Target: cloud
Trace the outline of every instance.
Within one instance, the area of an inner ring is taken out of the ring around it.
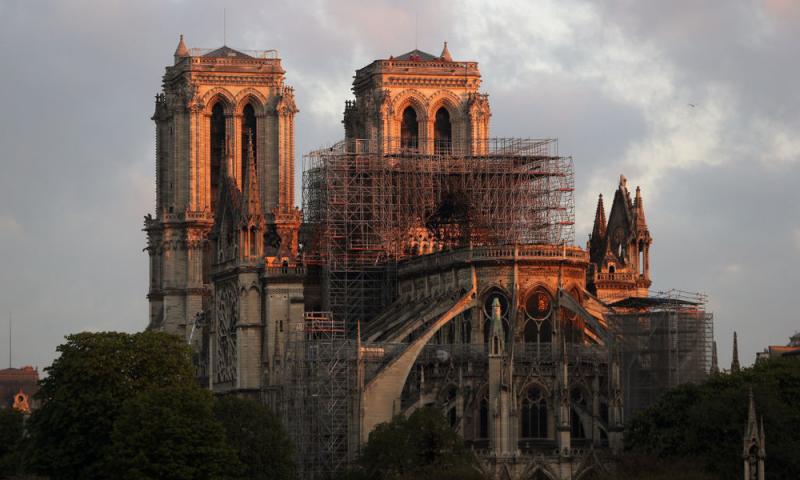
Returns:
[[[578,238],[586,238],[599,192],[610,194],[620,173],[642,187],[654,243],[652,261],[658,287],[709,291],[716,309],[721,358],[733,327],[743,333],[742,358],[791,331],[791,286],[800,282],[800,256],[774,253],[800,250],[800,218],[793,207],[800,201],[800,139],[797,46],[800,42],[798,3],[791,0],[752,2],[657,2],[554,0],[487,2],[477,0],[421,2],[322,0],[301,3],[252,1],[228,2],[228,44],[247,49],[278,49],[300,109],[296,126],[298,184],[302,154],[343,137],[341,116],[355,70],[376,59],[418,48],[437,54],[445,39],[456,59],[478,60],[492,105],[492,132],[498,136],[559,137],[559,150],[575,158]],[[9,114],[0,118],[0,169],[0,240],[19,243],[1,252],[4,270],[18,273],[0,277],[0,304],[13,308],[29,363],[46,365],[64,334],[84,328],[138,330],[146,325],[147,262],[140,220],[154,205],[153,99],[181,32],[191,47],[214,47],[221,43],[221,5],[213,2],[109,2],[81,0],[77,5],[54,2],[3,2],[0,9],[4,22],[0,42],[15,48],[0,49],[0,62],[7,66],[0,84],[0,103]],[[769,328],[749,326],[754,315],[770,319]],[[747,290],[758,283],[757,306]],[[79,23],[73,21],[75,11],[84,12]]]
[[[0,216],[0,238],[20,238],[23,234],[23,229],[22,227],[13,216],[7,213],[2,213]]]

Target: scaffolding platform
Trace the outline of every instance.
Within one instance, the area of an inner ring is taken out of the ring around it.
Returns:
[[[388,139],[381,143],[362,140],[347,140],[305,155],[303,182],[304,223],[313,227],[306,252],[307,262],[323,265],[326,308],[338,319],[343,319],[351,337],[358,322],[367,323],[392,301],[394,264],[403,258],[455,248],[520,244],[572,244],[574,240],[574,184],[572,158],[558,156],[556,140],[511,139],[491,139],[467,146],[414,144],[413,148],[401,145],[399,139]]]
[[[672,290],[667,292],[658,292],[647,297],[634,297],[618,301],[610,305],[615,311],[606,316],[609,332],[621,362],[624,403],[627,415],[631,415],[653,404],[668,390],[680,384],[702,382],[708,375],[711,367],[713,343],[713,314],[705,311],[706,295]]]

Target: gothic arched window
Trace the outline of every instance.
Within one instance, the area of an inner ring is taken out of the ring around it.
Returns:
[[[477,435],[479,439],[484,439],[489,438],[489,404],[488,393],[479,401],[479,415],[478,430]]]
[[[521,434],[522,438],[548,438],[548,416],[546,399],[541,388],[537,386],[532,386],[526,391],[521,403]]]
[[[253,158],[257,159],[257,152],[256,131],[257,121],[254,108],[249,102],[244,108],[242,113],[241,128],[242,139],[241,144],[242,152],[241,157],[242,161],[241,166],[241,178],[243,181],[247,165],[248,157],[248,148],[249,136],[252,135],[253,154]]]
[[[484,321],[483,323],[484,343],[488,343],[492,332],[492,305],[496,297],[499,300],[501,313],[503,332],[505,341],[508,337],[508,321],[509,301],[507,296],[500,290],[495,288],[486,295],[483,304],[483,313]]]
[[[435,153],[440,154],[448,153],[451,151],[452,131],[449,111],[446,108],[442,107],[438,109],[435,115],[435,126],[434,131],[435,149]]]
[[[226,142],[226,130],[224,110],[223,106],[221,102],[217,102],[213,107],[210,122],[210,183],[211,203],[212,211],[215,211],[218,198],[219,186],[222,180],[220,177],[220,168],[224,161]]]
[[[461,331],[462,337],[462,343],[467,344],[471,343],[472,326],[471,319],[471,310],[466,310],[462,315],[462,327]]]
[[[585,416],[589,414],[589,407],[588,400],[582,389],[576,388],[571,391],[571,435],[573,439],[583,439],[587,438],[585,429],[581,417],[582,419],[581,413]]]
[[[405,108],[402,115],[401,132],[401,148],[416,149],[418,146],[418,141],[419,137],[418,132],[419,128],[417,114],[413,107],[410,106]]]
[[[542,287],[538,287],[529,295],[525,305],[525,312],[528,319],[523,331],[524,341],[528,343],[550,343],[552,338],[552,324],[551,320],[552,310],[552,300],[548,291]]]

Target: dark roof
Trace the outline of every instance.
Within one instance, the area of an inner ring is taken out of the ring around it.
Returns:
[[[441,58],[437,56],[415,49],[411,51],[394,58],[395,60],[410,61],[423,61],[440,60]]]
[[[205,57],[218,57],[227,58],[231,57],[246,58],[254,58],[249,55],[243,53],[226,46],[224,46],[203,55]]]
[[[610,304],[611,307],[634,308],[660,307],[669,306],[696,306],[700,303],[690,301],[672,298],[652,297],[629,297]]]

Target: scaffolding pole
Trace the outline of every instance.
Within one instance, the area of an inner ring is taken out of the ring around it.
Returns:
[[[289,433],[297,448],[296,456],[299,478],[316,479],[330,478],[332,474],[343,469],[351,458],[354,446],[349,443],[351,439],[349,423],[352,417],[355,387],[356,347],[355,341],[345,339],[344,321],[333,319],[329,312],[306,312],[302,330],[294,332],[290,347],[294,360],[291,397],[288,403],[287,420]]]
[[[607,316],[608,327],[621,359],[624,400],[627,414],[631,415],[651,405],[668,390],[683,383],[700,383],[707,377],[710,371],[713,342],[713,314],[705,310],[706,296],[673,290],[668,292],[659,292],[649,297],[662,301],[655,306],[615,312]]]

